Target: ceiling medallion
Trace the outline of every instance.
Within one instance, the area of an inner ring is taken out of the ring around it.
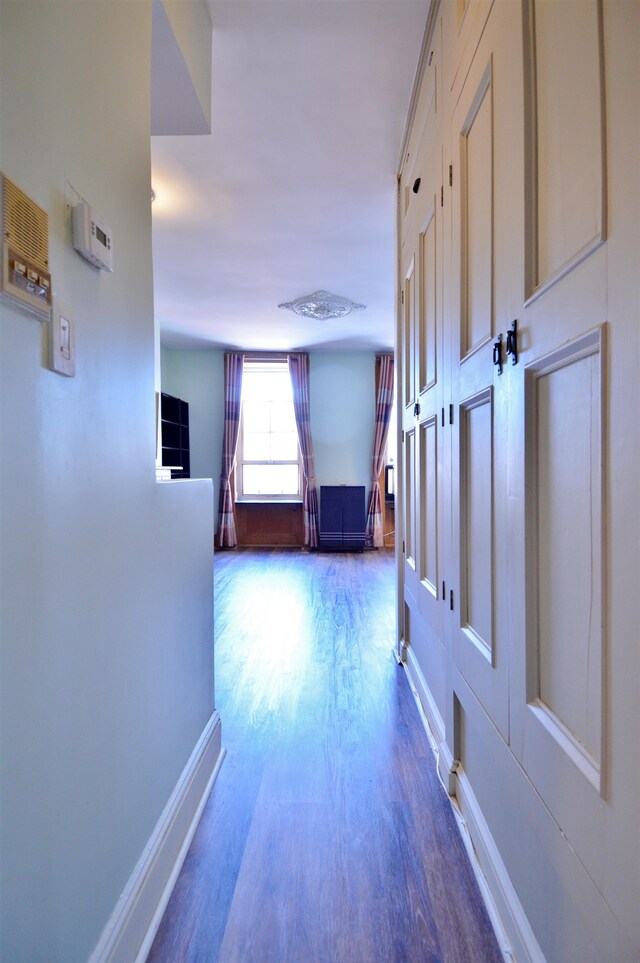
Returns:
[[[341,296],[332,294],[324,290],[318,290],[312,294],[300,297],[291,302],[281,303],[278,307],[290,310],[301,316],[320,321],[343,317],[354,311],[364,309],[365,305],[359,304]]]

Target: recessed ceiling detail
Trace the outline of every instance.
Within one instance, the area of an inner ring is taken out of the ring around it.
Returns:
[[[281,303],[278,307],[290,310],[301,316],[321,321],[344,317],[353,311],[365,309],[365,305],[356,303],[347,298],[319,289],[312,294],[300,297],[291,302]]]

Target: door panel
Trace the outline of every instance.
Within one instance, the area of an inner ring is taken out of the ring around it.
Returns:
[[[460,135],[460,168],[462,199],[461,243],[463,300],[461,305],[464,329],[463,350],[465,355],[490,339],[492,334],[493,298],[493,136],[491,86],[491,68],[489,64]]]
[[[460,614],[463,631],[472,643],[478,646],[490,660],[493,646],[493,573],[494,565],[493,536],[493,490],[492,427],[493,421],[492,390],[488,389],[463,402],[460,407],[461,435],[461,530],[462,540]]]
[[[525,42],[525,59],[530,79],[528,90],[527,158],[530,164],[528,183],[528,227],[530,246],[530,262],[528,266],[528,295],[542,291],[578,263],[604,240],[605,217],[603,87],[603,49],[600,0],[585,0],[570,4],[547,0],[528,0]],[[569,48],[574,56],[565,56]]]
[[[607,625],[605,536],[609,506],[604,495],[608,464],[605,419],[609,407],[605,339],[607,273],[604,240],[604,174],[607,165],[603,123],[602,77],[604,73],[600,3],[585,0],[567,21],[565,5],[559,0],[536,0],[528,6],[530,18],[525,35],[527,125],[526,294],[530,296],[521,321],[528,338],[520,363],[509,373],[512,425],[522,427],[522,442],[510,446],[509,471],[513,493],[525,493],[512,501],[512,565],[511,632],[519,642],[511,670],[511,748],[599,889],[604,893],[614,865],[607,849],[607,834],[615,816],[611,805],[609,724],[605,668],[611,656]],[[576,56],[564,56],[570,35]],[[571,91],[580,90],[579,108]]]
[[[445,488],[442,475],[443,467],[442,451],[443,431],[441,420],[444,364],[443,356],[442,281],[442,252],[443,244],[441,207],[439,201],[439,185],[441,178],[440,152],[432,151],[431,162],[426,171],[427,186],[431,198],[420,235],[420,296],[419,303],[420,321],[419,384],[421,388],[419,396],[418,464],[419,470],[418,495],[419,499],[418,592],[420,610],[429,622],[432,631],[439,640],[443,638],[444,603],[440,588],[443,575],[444,547],[444,510]]]
[[[518,9],[513,3],[494,6],[453,115],[451,136],[453,168],[452,211],[452,266],[453,306],[452,331],[452,385],[456,414],[452,430],[452,550],[454,559],[452,633],[455,664],[505,739],[509,740],[509,660],[508,611],[497,589],[508,581],[508,531],[502,506],[506,502],[507,476],[504,457],[508,442],[508,392],[506,379],[493,364],[493,345],[503,320],[511,309],[512,286],[494,283],[498,264],[518,257],[510,223],[503,212],[516,202],[517,183],[507,172],[515,157],[496,150],[496,133],[517,121],[517,102],[510,92],[518,89],[517,63],[509,49],[509,35],[517,37]]]
[[[420,394],[436,386],[438,374],[438,351],[439,343],[437,298],[439,286],[437,282],[439,246],[437,242],[436,200],[429,211],[427,226],[420,236],[421,294],[421,330],[419,342],[419,376]]]
[[[412,256],[404,276],[403,301],[403,319],[404,323],[403,336],[403,404],[405,409],[412,408],[415,403],[416,395],[415,385],[416,349],[416,308],[415,285],[415,260]]]
[[[536,419],[532,441],[535,463],[531,465],[532,496],[536,501],[534,521],[528,534],[536,559],[536,590],[530,600],[538,667],[536,688],[530,693],[551,716],[598,771],[601,757],[602,609],[602,505],[599,352],[583,355],[579,351],[558,366],[547,360],[547,366],[531,369],[531,417]]]
[[[407,573],[410,582],[414,581],[411,576],[416,572],[417,565],[416,560],[417,549],[416,544],[416,433],[415,428],[404,431],[404,451],[405,507],[404,518],[405,522],[404,535],[404,547],[406,564],[411,571]]]

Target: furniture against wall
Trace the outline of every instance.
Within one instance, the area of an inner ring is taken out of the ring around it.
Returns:
[[[287,547],[302,548],[304,541],[304,526],[302,501],[294,502],[275,501],[271,502],[257,501],[236,501],[235,508],[236,531],[239,546],[264,547]]]
[[[171,478],[190,478],[189,408],[189,403],[165,393],[161,393],[161,428],[162,450],[162,466],[172,466]]]
[[[345,486],[320,486],[320,548],[326,550],[363,550],[365,543],[366,511],[365,486]]]

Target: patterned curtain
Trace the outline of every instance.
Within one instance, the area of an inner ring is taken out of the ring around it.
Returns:
[[[309,359],[307,353],[296,353],[287,356],[293,392],[293,400],[298,438],[303,460],[304,488],[303,510],[304,514],[304,546],[311,548],[318,548],[318,502],[315,475],[313,449],[310,425],[309,370]]]
[[[378,358],[380,366],[377,395],[372,464],[371,489],[369,501],[366,531],[366,545],[383,548],[384,540],[382,517],[382,503],[379,479],[383,466],[391,412],[393,403],[394,360],[392,356],[383,355]]]
[[[225,418],[223,440],[222,466],[220,483],[218,540],[218,546],[231,548],[237,546],[237,539],[234,515],[234,505],[230,479],[235,463],[240,417],[243,365],[244,355],[235,353],[225,353]]]

